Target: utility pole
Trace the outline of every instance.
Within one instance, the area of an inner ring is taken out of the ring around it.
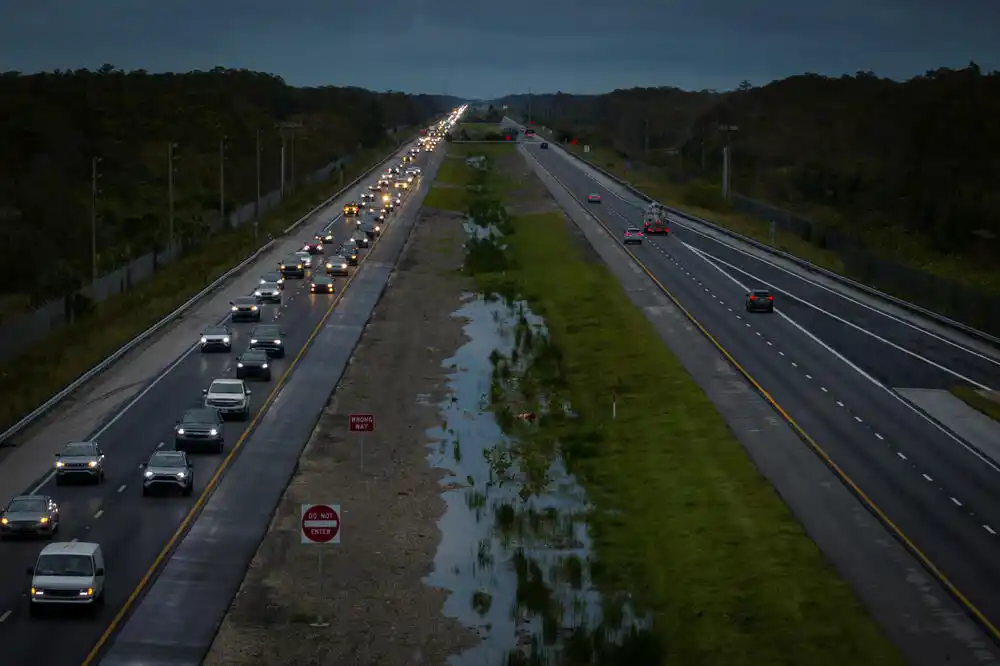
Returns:
[[[261,155],[262,151],[261,138],[262,129],[258,129],[256,133],[256,195],[255,218],[255,230],[257,224],[256,220],[259,220],[261,213]]]
[[[649,146],[650,141],[649,136],[649,122],[647,118],[644,122],[644,151],[647,155],[650,149]]]
[[[228,137],[224,136],[220,139],[219,146],[219,206],[220,218],[222,227],[226,227],[225,206],[225,162]]]
[[[725,137],[725,143],[723,153],[723,175],[722,179],[723,197],[725,201],[729,201],[731,193],[731,149],[730,145],[731,135],[739,131],[738,126],[726,125],[720,125],[719,131],[724,133]]]
[[[295,121],[286,121],[277,124],[281,139],[281,166],[280,189],[282,200],[286,192],[286,175],[288,172],[286,164],[286,157],[289,137],[291,140],[291,146],[292,158],[294,161],[294,141],[295,131],[303,127],[302,123]],[[293,177],[292,180],[294,184],[294,164],[292,170]]]
[[[295,160],[295,135],[292,133],[290,140],[290,172],[291,190],[294,194],[296,187]]]
[[[175,163],[178,157],[175,153],[178,144],[169,141],[168,146],[168,260],[174,259],[175,235],[174,231],[175,221],[174,179],[175,171]]]
[[[98,278],[97,226],[97,198],[100,191],[98,184],[101,175],[98,168],[101,158],[94,156],[92,160],[91,225],[92,274],[92,283],[96,283]]]
[[[285,186],[286,164],[286,138],[283,132],[281,136],[280,159],[280,192],[281,200],[283,201],[285,197]]]
[[[529,87],[528,100],[528,124],[531,125],[532,123],[532,92]]]

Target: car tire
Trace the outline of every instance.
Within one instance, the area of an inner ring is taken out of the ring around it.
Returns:
[[[270,373],[268,373],[263,376],[263,381],[270,382],[272,377]]]
[[[225,446],[224,441],[219,441],[217,445],[216,450],[217,454],[222,454],[225,450]]]
[[[104,483],[105,477],[104,472],[102,471],[98,474],[96,482],[97,485],[102,484]]]
[[[144,487],[143,487],[141,491],[143,497],[148,497],[149,495],[150,494],[148,489]]]
[[[193,489],[193,485],[189,485],[184,488],[182,492],[183,496],[191,496]]]
[[[248,421],[250,417],[250,411],[251,410],[247,409],[241,413],[241,417],[240,420],[244,422]]]

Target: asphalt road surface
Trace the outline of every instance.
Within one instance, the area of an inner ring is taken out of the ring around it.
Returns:
[[[647,237],[642,246],[629,246],[642,263],[760,384],[918,548],[995,627],[1000,621],[1000,466],[933,423],[898,397],[892,388],[945,388],[965,383],[1000,388],[1000,365],[993,358],[952,342],[811,283],[801,277],[729,247],[692,228],[675,224],[669,237]],[[528,140],[525,148],[608,228],[619,237],[628,226],[642,227],[642,212],[627,195],[555,149],[541,150],[538,141]],[[747,289],[770,286],[776,298],[776,314],[751,314],[744,311]],[[586,204],[587,193],[600,193],[603,203]]]
[[[30,580],[26,573],[44,544],[34,540],[0,542],[0,626],[0,665],[79,666],[143,577],[199,497],[226,455],[193,454],[195,486],[192,496],[141,497],[142,465],[156,449],[173,449],[174,425],[185,409],[202,405],[202,391],[216,378],[235,377],[236,357],[245,349],[254,323],[234,323],[232,353],[202,353],[196,350],[175,361],[135,402],[111,419],[93,438],[99,440],[106,454],[106,481],[99,485],[59,485],[49,478],[24,491],[50,495],[60,504],[61,523],[56,539],[99,542],[104,550],[108,574],[104,606],[93,613],[59,613],[43,618],[29,618],[27,594]],[[254,416],[312,333],[336,297],[330,294],[310,295],[309,280],[287,280],[281,305],[262,305],[262,323],[279,323],[285,335],[286,357],[272,360],[272,382],[250,380]],[[305,225],[295,234],[303,244],[322,229],[333,229],[336,247],[355,232],[355,221],[338,214],[349,195],[333,202],[320,222]],[[237,442],[253,419],[246,422],[230,422],[225,425],[226,453]],[[381,168],[348,195],[358,194],[378,178]],[[266,265],[248,269],[261,273],[278,267]],[[414,165],[421,166],[427,153],[421,153]],[[346,279],[336,278],[336,288],[339,292]]]

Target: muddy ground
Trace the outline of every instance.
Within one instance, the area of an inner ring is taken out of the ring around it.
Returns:
[[[447,657],[477,643],[475,635],[441,614],[446,592],[428,587],[421,580],[430,573],[441,535],[436,523],[445,510],[439,482],[444,473],[427,465],[428,429],[440,424],[437,404],[443,400],[447,369],[440,364],[464,343],[463,320],[451,316],[460,306],[460,294],[471,285],[455,271],[462,264],[464,235],[460,216],[425,209],[386,291],[336,393],[325,410],[290,485],[204,664],[208,666],[264,665],[399,666],[444,664]],[[343,543],[324,547],[299,544],[299,503],[334,501],[342,506]],[[347,414],[354,412],[376,413],[376,432],[365,436],[363,477],[360,436],[347,434]],[[318,547],[324,552],[322,587],[318,575]]]

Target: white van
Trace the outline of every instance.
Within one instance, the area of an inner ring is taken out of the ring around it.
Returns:
[[[35,615],[44,608],[62,606],[80,606],[93,607],[102,604],[104,600],[105,563],[100,545],[95,543],[75,542],[50,543],[41,551],[34,566],[27,568],[31,577],[30,598],[30,613]]]

